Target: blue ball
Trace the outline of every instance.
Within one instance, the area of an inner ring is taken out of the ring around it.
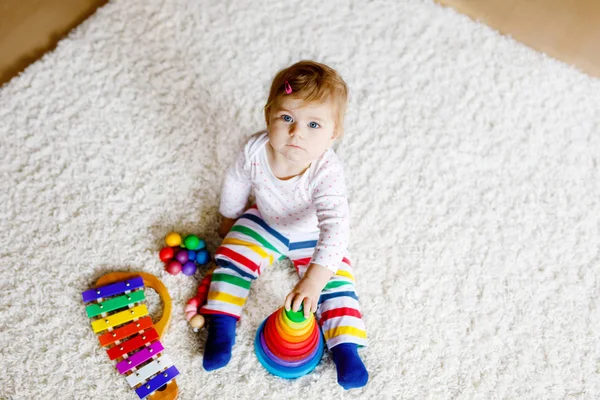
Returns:
[[[192,261],[195,261],[197,256],[197,252],[192,250],[188,250],[188,259]]]
[[[193,275],[196,271],[197,268],[195,263],[193,261],[189,261],[185,263],[182,268],[182,271],[185,275],[189,276]]]
[[[206,250],[202,250],[198,252],[197,252],[195,261],[199,264],[203,265],[208,263],[210,259],[210,256],[208,251]]]

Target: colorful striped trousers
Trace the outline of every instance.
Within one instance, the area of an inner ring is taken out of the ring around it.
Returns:
[[[201,314],[224,314],[239,318],[250,289],[251,282],[260,276],[261,272],[275,261],[287,257],[291,259],[300,277],[304,275],[310,263],[320,233],[298,234],[287,237],[266,224],[256,207],[252,207],[240,217],[217,250],[215,257],[217,265],[213,273],[206,304],[201,309]],[[355,343],[361,346],[366,346],[366,332],[359,308],[358,298],[355,292],[355,281],[349,259],[345,256],[337,272],[324,288],[320,297],[316,315],[324,335],[328,348],[344,343]]]

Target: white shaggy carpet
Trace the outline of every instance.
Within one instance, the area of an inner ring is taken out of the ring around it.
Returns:
[[[146,271],[161,277],[171,293],[175,307],[171,325],[162,343],[183,374],[177,379],[183,399],[330,399],[334,398],[409,399],[592,399],[600,397],[599,287],[600,241],[600,82],[430,1],[268,1],[118,0],[110,2],[59,44],[58,48],[0,89],[0,274],[0,399],[136,399],[92,334],[79,294],[103,274],[118,270]],[[173,230],[204,235],[213,251],[217,243],[217,204],[224,171],[248,135],[264,127],[261,109],[275,71],[300,59],[316,59],[337,68],[349,84],[351,94],[346,135],[337,152],[346,164],[352,217],[352,241],[359,292],[371,346],[361,352],[372,378],[364,389],[345,393],[337,384],[334,366],[327,355],[314,373],[291,382],[266,374],[253,353],[252,340],[259,323],[278,307],[295,281],[289,265],[276,265],[255,284],[241,322],[231,363],[223,369],[209,374],[201,368],[202,337],[189,331],[181,309],[198,284],[192,277],[165,275],[157,254],[166,233]],[[161,314],[156,295],[150,301],[154,315]]]

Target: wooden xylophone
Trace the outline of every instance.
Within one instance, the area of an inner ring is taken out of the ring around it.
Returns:
[[[155,276],[144,273],[111,273],[101,278],[97,283],[97,287],[81,293],[84,303],[89,303],[86,307],[87,316],[91,319],[91,325],[102,347],[106,347],[110,360],[116,360],[116,368],[136,392],[140,399],[163,400],[171,400],[177,397],[178,389],[174,378],[180,373],[166,354],[160,339],[170,319],[171,307],[170,297],[166,288]],[[146,300],[144,289],[145,284],[157,291],[164,304],[163,316],[157,324],[153,324],[144,301]]]

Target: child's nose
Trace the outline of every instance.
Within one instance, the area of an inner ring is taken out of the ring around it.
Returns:
[[[291,124],[289,132],[291,136],[301,136],[301,129],[299,128],[297,123],[292,123],[294,124]]]

